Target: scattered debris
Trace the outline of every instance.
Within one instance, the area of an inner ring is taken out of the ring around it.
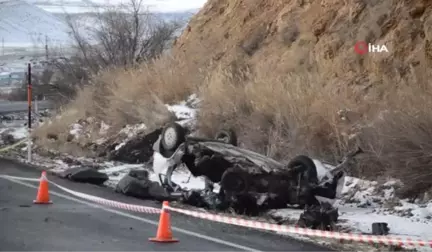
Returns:
[[[210,209],[211,210],[217,210],[222,211],[227,210],[229,206],[225,200],[223,194],[217,193],[207,190],[192,190],[183,192],[181,200],[182,203],[197,207]]]
[[[376,223],[372,223],[372,235],[388,235],[390,230],[388,227],[388,224],[383,222],[380,222]]]
[[[68,169],[60,174],[59,175],[60,177],[69,179],[69,180],[82,183],[88,183],[92,184],[101,185],[106,182],[109,178],[106,174],[100,172],[93,168],[85,167],[79,167],[75,168],[72,168]]]
[[[174,199],[170,194],[166,192],[162,186],[158,183],[150,180],[148,171],[140,170],[132,170],[119,181],[115,189],[115,191],[126,195],[142,199],[149,199],[161,201]]]
[[[339,216],[338,209],[329,204],[325,202],[319,205],[306,206],[305,210],[300,216],[298,223],[299,226],[305,228],[317,229],[329,231],[333,231],[336,230],[336,224]]]

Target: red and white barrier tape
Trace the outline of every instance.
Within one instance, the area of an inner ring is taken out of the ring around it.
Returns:
[[[374,243],[390,245],[409,246],[432,247],[432,240],[417,240],[404,237],[392,236],[378,236],[350,233],[346,233],[326,231],[302,228],[294,226],[281,225],[261,222],[226,216],[188,210],[176,208],[169,206],[163,208],[171,211],[198,218],[223,223],[246,227],[271,231],[289,233],[310,236],[360,242],[369,243]],[[110,200],[74,191],[59,185],[49,180],[49,182],[60,189],[77,197],[89,200],[106,206],[113,207],[136,212],[144,213],[159,214],[162,209],[138,205],[124,203]],[[29,181],[38,181],[41,179],[25,178],[4,175],[0,175],[1,177],[18,180]]]
[[[96,202],[96,203],[108,206],[136,212],[147,213],[159,214],[162,210],[159,208],[148,207],[139,205],[129,204],[119,202],[105,199],[100,197],[94,196],[71,190],[60,185],[52,181],[48,180],[51,184],[68,193],[80,198],[86,199],[90,201]],[[39,182],[40,178],[37,179],[33,178],[25,178],[6,175],[0,175],[0,177],[16,180],[24,181],[28,181]],[[43,178],[43,174],[42,176],[41,178]]]
[[[160,208],[156,208],[139,205],[132,204],[128,204],[120,202],[109,200],[102,198],[82,193],[71,190],[57,184],[51,181],[48,181],[52,184],[62,190],[76,196],[77,197],[89,200],[100,204],[131,211],[143,213],[159,214],[162,210]]]
[[[169,207],[164,207],[172,211],[199,218],[229,224],[246,227],[265,230],[288,233],[325,238],[329,238],[369,243],[378,243],[382,244],[393,245],[426,246],[432,247],[432,241],[414,240],[408,238],[392,236],[378,236],[358,234],[334,232],[310,229],[303,228],[292,226],[273,224],[256,221],[248,220],[226,216],[188,210]]]

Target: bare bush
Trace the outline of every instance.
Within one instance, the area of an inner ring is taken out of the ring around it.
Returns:
[[[139,68],[127,69],[120,68],[103,71],[93,79],[94,84],[77,89],[77,94],[74,100],[64,107],[63,117],[49,124],[45,124],[33,131],[42,145],[53,144],[52,148],[62,148],[63,141],[66,137],[69,131],[70,124],[82,119],[89,117],[95,118],[110,125],[110,130],[116,132],[127,124],[144,123],[150,131],[173,119],[171,112],[166,108],[165,104],[185,99],[190,94],[196,90],[195,84],[199,83],[201,79],[194,69],[189,69],[182,60],[169,55],[165,55],[154,61],[142,63]],[[62,136],[58,142],[45,141],[47,134],[52,132]]]
[[[74,57],[57,59],[51,62],[58,76],[53,84],[57,85],[57,89],[63,101],[70,101],[64,97],[74,97],[76,94],[75,89],[91,83],[90,79],[105,69],[111,69],[120,67],[126,69],[135,67],[144,62],[161,56],[170,47],[176,33],[182,24],[176,21],[170,22],[166,22],[157,17],[153,14],[143,9],[142,0],[130,0],[129,4],[114,8],[106,8],[101,11],[97,10],[91,20],[91,27],[83,28],[83,24],[79,24],[80,18],[78,20],[72,15],[67,15],[67,23],[72,33],[70,33],[75,45],[73,51]]]
[[[247,147],[275,158],[282,159],[288,159],[297,154],[303,153],[326,159],[334,162],[350,144],[347,137],[343,137],[341,131],[349,131],[341,125],[339,131],[335,128],[337,121],[337,111],[342,108],[343,102],[348,106],[346,97],[335,98],[332,94],[332,88],[321,81],[318,75],[305,72],[279,74],[275,75],[264,64],[258,66],[252,71],[244,71],[237,73],[221,68],[208,79],[201,89],[201,93],[203,97],[202,108],[199,114],[199,122],[201,131],[207,135],[213,135],[216,130],[225,127],[234,127],[237,131],[242,132],[241,139]]]
[[[45,88],[48,81],[51,77],[53,72],[47,69],[40,74],[32,74],[32,95],[33,99],[42,99],[43,96],[47,94],[47,89]],[[28,83],[27,78],[28,80],[27,73],[25,78],[18,83],[17,88],[12,90],[11,92],[3,95],[6,100],[13,101],[28,101]]]
[[[430,107],[432,104],[430,100],[430,87],[422,88],[411,87],[406,94],[400,94],[391,98],[396,103],[381,112],[377,120],[363,131],[361,136],[363,145],[369,154],[363,163],[366,168],[361,171],[362,175],[369,177],[376,176],[381,174],[399,179],[404,182],[405,186],[398,193],[403,197],[415,197],[426,191],[432,187],[432,116],[430,112]]]

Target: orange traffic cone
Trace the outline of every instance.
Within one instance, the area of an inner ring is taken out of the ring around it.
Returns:
[[[40,183],[37,195],[36,200],[32,201],[36,204],[51,204],[52,202],[50,201],[49,194],[48,179],[47,181],[46,173],[47,172],[43,171],[40,179]]]
[[[168,203],[169,202],[165,201],[163,203],[163,207],[161,213],[156,237],[155,238],[151,238],[148,240],[155,242],[167,243],[178,242],[178,240],[172,237],[171,224],[170,219],[170,215],[167,209],[164,209],[164,207],[168,207]]]

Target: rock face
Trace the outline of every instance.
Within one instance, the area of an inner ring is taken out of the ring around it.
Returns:
[[[339,0],[270,0],[266,1],[256,0],[209,0],[199,13],[193,17],[188,26],[175,43],[174,52],[185,55],[186,59],[199,66],[203,66],[211,60],[233,65],[240,62],[252,67],[259,63],[263,66],[268,66],[274,73],[294,71],[300,67],[305,69],[320,68],[323,78],[334,80],[344,85],[379,83],[396,74],[399,78],[406,79],[417,76],[424,76],[423,70],[432,66],[432,2],[424,0],[405,1],[401,0],[389,1]],[[385,45],[390,53],[359,55],[355,53],[354,46],[358,41],[379,45]]]

